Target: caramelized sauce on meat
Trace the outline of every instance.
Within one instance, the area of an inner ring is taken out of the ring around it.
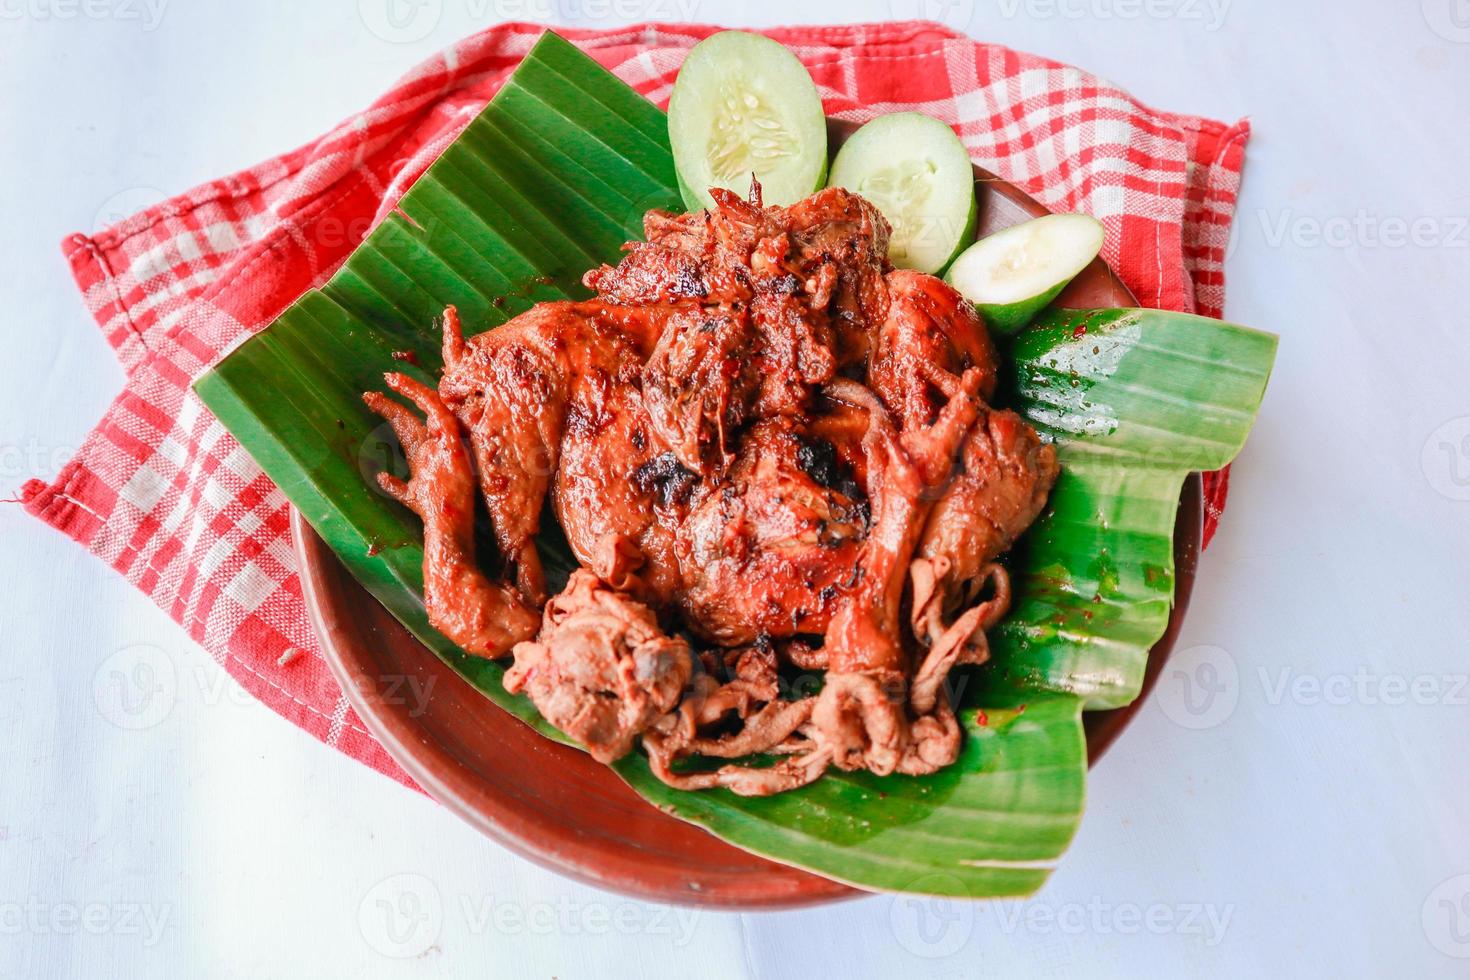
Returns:
[[[453,308],[444,317],[444,370],[436,391],[395,372],[385,382],[418,410],[376,392],[363,396],[393,426],[410,459],[411,479],[379,478],[384,488],[425,521],[425,604],[433,625],[472,654],[515,658],[506,686],[527,692],[545,717],[606,762],[619,758],[641,737],[657,774],[672,785],[764,795],[806,784],[830,767],[921,774],[949,765],[959,751],[960,731],[942,684],[954,665],[985,660],[986,633],[1009,607],[1009,582],[997,559],[1040,512],[1058,472],[1055,454],[1018,415],[991,407],[997,377],[996,350],[972,307],[939,279],[887,265],[888,226],[877,209],[857,195],[832,187],[790,207],[764,208],[756,186],[749,201],[715,189],[716,209],[685,215],[649,212],[644,241],[627,244],[622,261],[587,273],[590,301],[541,304],[506,324],[466,340]],[[581,566],[561,594],[550,596],[535,542],[547,500]],[[755,753],[782,756],[774,767],[672,768],[682,756],[730,759]],[[825,670],[819,694],[783,694],[782,670]],[[476,500],[488,514],[497,553],[475,554]]]

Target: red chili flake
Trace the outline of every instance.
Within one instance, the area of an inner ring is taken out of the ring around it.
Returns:
[[[981,709],[976,712],[976,722],[981,727],[988,727],[988,717],[984,710]]]
[[[1081,323],[1075,327],[1072,333],[1072,337],[1075,339],[1079,339],[1087,334],[1087,328],[1085,323]]]
[[[392,352],[392,358],[398,361],[407,363],[418,366],[419,362],[416,353],[410,350],[402,350]]]

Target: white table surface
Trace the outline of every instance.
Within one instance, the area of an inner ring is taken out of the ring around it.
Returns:
[[[1162,107],[1253,122],[1236,247],[1228,263],[1230,318],[1282,334],[1280,358],[1255,434],[1236,467],[1228,518],[1204,562],[1181,643],[1181,667],[1092,775],[1088,813],[1073,848],[1045,889],[1029,903],[931,904],[880,897],[802,913],[740,915],[649,906],[564,881],[487,842],[440,808],[318,744],[250,700],[162,613],[81,548],[8,505],[0,518],[0,977],[610,976],[1257,976],[1470,976],[1470,650],[1470,324],[1465,287],[1470,280],[1470,5],[1463,0],[1286,3],[1262,0],[928,0],[930,10],[977,36],[1086,66]],[[398,40],[385,40],[384,0],[303,3],[284,0],[0,0],[0,364],[0,494],[58,470],[122,385],[121,371],[75,295],[56,244],[64,234],[300,144],[368,102],[420,59],[483,24],[506,17],[590,24],[682,17],[757,26],[808,16],[831,21],[910,15],[926,0],[817,4],[696,0],[401,0]],[[111,654],[145,644],[175,669],[177,695],[151,728],[121,729],[97,706],[93,680]]]

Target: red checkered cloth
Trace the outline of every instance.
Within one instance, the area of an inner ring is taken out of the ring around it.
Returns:
[[[188,192],[95,234],[70,236],[63,246],[87,305],[129,374],[124,391],[53,484],[32,480],[22,491],[26,510],[69,535],[124,575],[168,613],[254,696],[317,737],[406,784],[409,780],[356,718],[322,659],[304,605],[289,538],[287,500],[189,390],[191,381],[249,334],[263,328],[306,289],[321,284],[495,92],[542,30],[535,24],[503,24],[466,40],[412,71],[393,91],[310,146]],[[1055,210],[1088,212],[1107,226],[1105,257],[1145,305],[1219,316],[1223,303],[1223,263],[1249,127],[1157,111],[1082,70],[972,40],[930,22],[771,30],[810,68],[829,114],[855,121],[898,110],[920,110],[954,124],[975,161],[1015,183]],[[717,28],[653,24],[606,32],[566,31],[568,37],[648,98],[665,105],[686,50]],[[1224,474],[1206,478],[1208,541],[1223,508],[1227,482]]]

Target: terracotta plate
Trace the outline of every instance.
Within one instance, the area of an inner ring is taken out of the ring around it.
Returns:
[[[651,900],[748,909],[812,905],[858,894],[851,887],[752,855],[648,804],[614,774],[582,752],[548,740],[492,704],[412,636],[356,582],[299,513],[292,512],[292,526],[306,600],[327,660],[356,712],[385,748],[430,795],[492,839],[555,871],[604,888]],[[1201,531],[1203,500],[1197,475],[1185,483],[1175,531],[1176,603],[1165,635],[1153,649],[1143,690],[1149,692],[1177,635],[1192,588]],[[1044,207],[1016,188],[976,168],[982,236],[1046,212]],[[1100,260],[1086,269],[1058,299],[1065,306],[1095,308],[1137,305],[1131,293]],[[1084,715],[1090,760],[1095,762],[1144,701],[1143,695],[1130,707]],[[431,695],[425,704],[404,704],[396,694],[406,676]],[[833,146],[852,131],[850,124],[832,123]]]

